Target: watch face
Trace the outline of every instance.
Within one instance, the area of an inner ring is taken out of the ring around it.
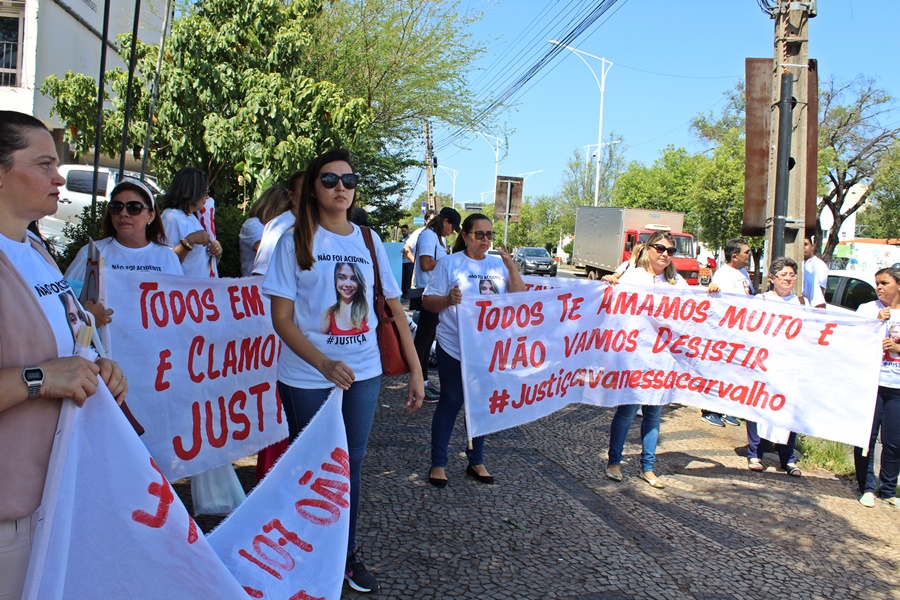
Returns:
[[[41,369],[37,368],[31,368],[25,370],[23,374],[25,381],[29,383],[38,382],[42,381],[43,377],[43,373]]]

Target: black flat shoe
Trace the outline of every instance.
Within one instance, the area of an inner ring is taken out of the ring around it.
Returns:
[[[489,475],[481,475],[469,464],[466,469],[466,475],[474,478],[481,483],[486,484],[494,484],[495,480],[493,476]]]
[[[432,477],[429,470],[429,475],[428,479],[428,483],[438,488],[445,488],[448,484],[448,479],[440,479]]]

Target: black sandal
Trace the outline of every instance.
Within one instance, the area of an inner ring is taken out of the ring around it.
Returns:
[[[802,472],[795,464],[791,463],[792,464],[783,465],[782,467],[786,472],[789,476],[796,477],[802,477]]]

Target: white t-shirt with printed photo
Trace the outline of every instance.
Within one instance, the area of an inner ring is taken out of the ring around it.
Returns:
[[[166,233],[166,244],[174,248],[183,239],[192,233],[205,230],[196,215],[184,213],[182,210],[170,208],[163,211],[161,217]],[[217,272],[215,265],[216,261],[210,257],[207,251],[207,246],[193,245],[193,250],[189,252],[182,263],[184,275],[191,277],[206,278],[215,277]]]
[[[716,270],[711,282],[717,284],[722,292],[743,295],[750,295],[752,292],[752,287],[749,278],[744,272],[726,264]]]
[[[426,288],[434,271],[422,271],[420,257],[425,256],[431,257],[437,262],[447,255],[447,251],[445,243],[432,229],[425,228],[419,236],[416,246],[415,254],[416,258],[415,269],[415,288]]]
[[[90,323],[87,313],[80,304],[71,289],[69,283],[56,267],[52,265],[32,247],[30,242],[16,242],[0,234],[0,252],[4,253],[17,270],[34,295],[47,318],[55,336],[59,357],[73,356],[77,332],[81,327]]]
[[[889,352],[883,352],[882,363],[879,385],[895,389],[900,389],[900,354]],[[896,338],[900,333],[900,310],[891,310],[890,320],[884,322],[883,338],[891,337]],[[857,313],[867,318],[878,319],[878,312],[887,307],[879,300],[861,304],[857,309]],[[890,335],[893,330],[895,335]]]
[[[442,258],[432,272],[431,279],[423,294],[429,296],[447,296],[454,286],[459,286],[463,299],[484,295],[506,293],[508,289],[508,271],[500,258],[492,255],[487,255],[481,260],[475,260],[469,257],[463,252],[458,252]],[[451,306],[439,312],[439,322],[436,333],[437,340],[443,350],[455,359],[460,360],[459,335],[456,306]]]
[[[113,238],[105,238],[95,242],[100,252],[101,266],[113,272],[132,272],[152,274],[166,274],[183,275],[184,271],[178,257],[171,247],[159,244],[151,243],[141,248],[133,248],[125,247]],[[89,245],[85,245],[79,251],[66,272],[66,279],[77,281],[83,281],[85,276]]]
[[[342,236],[318,227],[313,243],[313,256],[316,261],[310,270],[302,271],[297,263],[293,231],[285,232],[277,244],[262,287],[264,295],[286,298],[294,302],[293,321],[308,340],[329,358],[346,363],[353,371],[357,382],[382,374],[381,359],[376,336],[377,316],[375,311],[373,290],[374,272],[370,254],[359,227],[354,224],[352,234]],[[278,380],[290,386],[307,389],[320,389],[334,387],[318,370],[298,356],[285,345],[282,350],[277,371]],[[384,294],[386,298],[399,298],[400,290],[391,270],[387,255],[379,237],[373,231],[373,239]],[[342,327],[341,314],[356,316]]]

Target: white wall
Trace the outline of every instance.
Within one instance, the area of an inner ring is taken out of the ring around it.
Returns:
[[[839,241],[843,241],[856,238],[856,221],[857,211],[844,221],[839,232]],[[866,194],[868,189],[866,185],[858,184],[850,188],[844,203],[845,210],[859,202],[860,197]],[[830,210],[826,208],[821,212],[820,221],[820,225],[823,230],[825,239],[826,239],[834,222],[833,216]]]
[[[24,30],[22,87],[16,88],[0,88],[0,104],[11,109],[31,113],[54,127],[62,126],[57,119],[49,117],[53,101],[40,93],[40,88],[47,76],[53,73],[63,78],[67,71],[87,74],[97,80],[99,69],[104,0],[35,0],[26,2]],[[159,44],[165,0],[142,0],[140,38],[149,43]],[[131,31],[134,0],[111,0],[109,39],[114,43],[117,35]],[[107,72],[117,67],[127,68],[118,53],[107,46]],[[82,19],[96,29],[96,35],[63,7],[68,7]]]

